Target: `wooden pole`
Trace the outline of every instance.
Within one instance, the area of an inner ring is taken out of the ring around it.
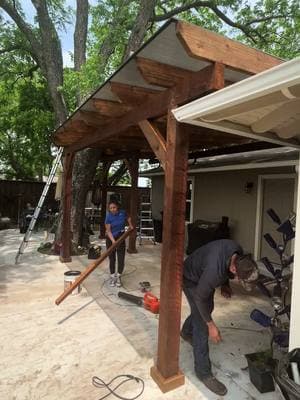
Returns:
[[[133,230],[132,229],[128,229],[114,244],[97,259],[89,264],[87,267],[81,274],[74,282],[70,287],[65,290],[54,302],[58,305],[80,284],[102,263],[121,243],[122,242],[131,234]]]
[[[74,157],[74,153],[67,153],[64,155],[63,168],[63,193],[62,200],[63,204],[62,209],[63,214],[62,217],[62,237],[61,235],[62,245],[60,251],[60,261],[65,263],[72,261],[71,254],[71,242],[72,238],[71,229],[71,216],[72,194],[72,173]]]
[[[184,376],[179,369],[179,356],[182,286],[182,281],[184,250],[185,222],[186,192],[188,149],[188,138],[185,134],[183,126],[178,124],[170,110],[177,106],[172,98],[168,114],[165,177],[164,202],[163,231],[163,241],[161,265],[160,308],[157,363],[151,369],[151,375],[162,391],[166,392],[184,384]]]
[[[108,175],[111,164],[111,162],[103,162],[102,179],[102,183],[101,181],[102,186],[101,195],[101,206],[100,227],[100,237],[101,239],[105,238],[105,222],[107,203],[107,191]]]
[[[138,178],[139,158],[134,158],[127,161],[128,167],[131,178],[131,189],[130,212],[130,216],[132,221],[132,225],[135,227],[137,226],[138,201]],[[128,252],[132,254],[138,252],[136,246],[136,241],[137,233],[135,228],[133,232],[129,239]]]

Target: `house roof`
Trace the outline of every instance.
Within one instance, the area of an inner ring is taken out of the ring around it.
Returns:
[[[300,58],[297,58],[234,84],[217,92],[196,100],[174,110],[173,113],[178,121],[194,125],[248,137],[257,137],[273,139],[287,139],[294,138],[295,147],[299,147],[300,131]]]
[[[188,172],[191,174],[194,173],[223,170],[242,169],[253,169],[273,167],[288,166],[298,165],[299,154],[299,150],[291,147],[280,147],[276,148],[239,153],[204,157],[189,162]],[[140,176],[145,177],[150,177],[164,174],[164,170],[160,167],[147,170],[140,173]]]
[[[74,112],[53,134],[55,144],[66,147],[72,152],[88,147],[98,147],[104,156],[120,157],[129,152],[138,152],[141,158],[152,155],[152,150],[138,124],[141,120],[150,119],[160,131],[162,136],[166,136],[166,116],[171,96],[175,94],[177,105],[184,104],[191,100],[205,95],[209,92],[241,80],[279,64],[282,60],[197,26],[173,19],[171,19],[135,53]],[[243,138],[216,130],[195,126],[186,130],[190,140],[190,149],[199,150],[252,142],[254,138]]]

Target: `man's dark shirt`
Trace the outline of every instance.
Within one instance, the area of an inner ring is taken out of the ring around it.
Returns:
[[[213,309],[213,300],[215,289],[227,282],[230,276],[229,266],[231,257],[234,253],[243,254],[243,250],[237,243],[232,240],[226,239],[222,239],[208,243],[195,251],[184,261],[183,284],[185,288],[191,288],[195,302],[202,317],[207,322],[211,321],[211,313]]]

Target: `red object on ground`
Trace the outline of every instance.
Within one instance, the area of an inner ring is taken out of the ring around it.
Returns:
[[[160,304],[159,299],[150,292],[146,292],[144,296],[144,308],[150,311],[155,314],[158,314],[159,312],[159,308]]]

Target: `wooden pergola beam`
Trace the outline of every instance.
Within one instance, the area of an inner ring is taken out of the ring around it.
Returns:
[[[77,113],[78,116],[78,120],[83,120],[87,125],[96,126],[102,125],[110,121],[110,118],[106,117],[95,111],[91,111],[79,110]]]
[[[139,122],[139,126],[143,132],[153,151],[156,156],[160,162],[164,170],[165,170],[166,157],[166,142],[164,138],[156,127],[147,120],[142,120],[144,121]]]
[[[71,254],[71,243],[72,239],[71,226],[71,217],[72,195],[72,174],[74,158],[74,153],[66,152],[65,151],[63,161],[63,185],[62,208],[62,232],[61,237],[62,245],[60,251],[60,261],[65,263],[72,261]]]
[[[164,91],[156,96],[154,101],[151,99],[146,100],[143,104],[126,113],[126,115],[103,126],[79,141],[69,146],[67,151],[78,151],[93,144],[101,142],[114,135],[127,129],[128,127],[136,125],[143,120],[158,117],[166,113],[169,106],[171,97],[175,95],[173,89],[169,89]],[[175,98],[176,104],[180,105],[202,95],[214,90],[222,88],[222,82],[224,82],[224,66],[217,63],[203,69],[197,73],[194,73],[191,79],[176,87]]]
[[[104,161],[102,165],[101,176],[101,205],[100,226],[100,236],[101,238],[105,238],[105,221],[107,205],[107,197],[108,177],[109,169],[110,169],[112,162],[108,161]]]
[[[256,74],[280,64],[284,61],[268,54],[247,46],[241,43],[225,37],[221,35],[207,30],[195,25],[184,22],[178,21],[176,25],[176,34],[189,56],[206,61],[223,63],[230,68],[251,74]]]
[[[108,116],[112,118],[117,117],[119,117],[123,115],[127,112],[133,108],[126,105],[118,102],[100,99],[94,99],[96,98],[92,99],[93,105],[98,111],[99,111],[100,115]]]
[[[193,73],[192,71],[187,70],[177,67],[165,64],[152,60],[140,57],[137,57],[136,62],[138,68],[146,82],[152,85],[155,85],[167,88],[170,88],[182,83],[182,81],[190,78]]]
[[[155,96],[161,92],[157,90],[153,90],[137,86],[131,85],[126,84],[118,82],[110,82],[111,91],[117,95],[121,101],[128,105],[134,106],[139,105],[147,99],[152,98],[153,100]]]
[[[127,248],[128,253],[133,254],[138,252],[136,246],[137,229],[138,213],[138,179],[139,159],[135,157],[129,159],[125,159],[125,163],[129,171],[131,179],[131,187],[130,210],[130,215],[132,223],[134,227],[134,230],[129,238],[128,249]]]

